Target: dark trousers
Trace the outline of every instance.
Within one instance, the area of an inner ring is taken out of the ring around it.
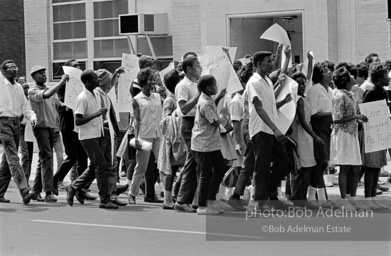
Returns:
[[[73,131],[62,131],[63,141],[67,157],[63,161],[53,177],[53,182],[56,187],[58,181],[63,181],[65,177],[72,168],[77,172],[79,176],[87,169],[88,158],[78,138],[78,134]]]
[[[25,175],[19,161],[18,150],[20,131],[20,126],[19,121],[17,118],[14,120],[10,120],[0,117],[0,139],[4,148],[4,152],[1,158],[0,167],[0,197],[4,197],[4,195],[9,185],[11,178],[12,177],[19,190],[22,197],[29,192],[30,188],[29,188],[26,180]]]
[[[225,173],[228,169],[226,165],[225,161],[220,150],[210,152],[201,152],[193,151],[194,158],[198,165],[200,174],[199,177],[198,205],[200,207],[207,207],[207,200],[216,200],[216,195],[219,189],[219,187]]]
[[[182,117],[182,127],[181,134],[184,140],[187,147],[188,151],[185,164],[182,173],[181,185],[180,186],[177,198],[177,202],[181,204],[191,204],[193,200],[195,193],[197,189],[198,180],[197,169],[197,164],[191,151],[191,132],[194,125],[194,117]]]
[[[234,193],[239,196],[243,196],[245,188],[246,187],[254,172],[254,167],[255,161],[253,145],[250,139],[247,144],[246,150],[244,154],[244,160],[243,162],[244,168],[241,169],[238,179],[236,183]]]
[[[298,170],[296,176],[295,175],[296,185],[294,189],[293,188],[292,200],[307,200],[307,194],[308,188],[310,184],[310,180],[311,174],[314,170],[316,166],[312,167],[303,167]]]
[[[289,163],[289,159],[284,144],[278,142],[274,136],[263,132],[258,132],[252,139],[255,159],[255,176],[254,174],[255,190],[254,199],[262,204],[266,203],[269,198],[277,198],[276,192],[281,180],[286,176],[289,171],[288,167]],[[271,171],[271,162],[273,162],[273,171]]]
[[[55,141],[60,139],[60,135],[59,131],[53,128],[40,128],[34,127],[33,131],[37,141],[39,152],[40,165],[37,169],[36,175],[34,180],[33,189],[34,192],[41,192],[42,188],[47,193],[51,193],[53,186],[53,149]]]
[[[90,168],[83,172],[83,174],[77,178],[77,180],[72,183],[72,187],[76,190],[79,191],[95,178],[96,178],[101,203],[105,204],[110,200],[108,176],[108,171],[109,163],[106,161],[104,151],[106,140],[103,136],[99,138],[95,138],[83,140],[80,141],[87,155],[91,162]]]
[[[34,143],[30,141],[25,141],[24,137],[25,129],[26,125],[21,124],[20,127],[20,138],[19,143],[21,150],[21,164],[23,171],[24,171],[27,183],[29,182],[29,180],[31,173],[31,169],[33,157]]]
[[[155,183],[158,181],[159,177],[159,171],[157,168],[156,158],[153,152],[153,150],[150,155],[147,167],[147,169],[145,173],[145,184],[146,196],[150,197],[154,197],[155,195]]]

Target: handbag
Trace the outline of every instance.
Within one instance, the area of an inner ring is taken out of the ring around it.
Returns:
[[[225,174],[222,181],[222,185],[228,188],[232,188],[236,186],[236,183],[238,179],[239,175],[238,170],[234,167],[230,167],[228,171]]]

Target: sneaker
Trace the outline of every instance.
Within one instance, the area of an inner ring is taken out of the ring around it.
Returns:
[[[136,197],[130,194],[127,194],[128,200],[128,204],[136,204]]]
[[[189,204],[183,204],[175,203],[174,208],[176,211],[183,212],[187,212],[192,213],[196,212],[196,210],[192,208]]]
[[[58,189],[63,190],[65,190],[65,186],[62,181],[59,181],[57,184]]]
[[[198,207],[197,211],[197,215],[218,215],[221,213],[218,210],[212,207]]]
[[[216,200],[208,200],[207,202],[208,206],[206,206],[214,209],[220,213],[220,214],[223,213],[224,213],[224,209],[221,207],[220,206],[217,202]],[[197,209],[198,211],[198,208]]]
[[[57,200],[54,196],[53,194],[47,194],[45,197],[45,202],[49,203],[53,203],[58,201]]]
[[[370,206],[369,208],[363,201],[359,200],[348,200],[350,204],[354,206],[357,210],[370,210]]]
[[[162,209],[167,210],[174,210],[174,204],[171,205],[163,203]]]
[[[333,205],[333,203],[327,200],[319,200],[318,202],[320,206],[320,207],[325,208],[331,208]]]
[[[321,207],[316,200],[309,200],[307,203],[307,208],[312,209],[319,209]]]
[[[371,198],[365,198],[365,206],[371,209],[372,210],[379,210],[382,208],[380,207],[376,204],[374,202]]]
[[[237,199],[230,197],[228,201],[228,205],[229,205],[236,210],[241,211],[246,211],[246,209],[243,205],[242,201],[239,199]]]

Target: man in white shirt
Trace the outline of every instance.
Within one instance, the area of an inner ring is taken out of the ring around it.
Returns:
[[[281,180],[285,177],[288,172],[288,165],[289,159],[284,144],[286,141],[284,134],[280,131],[276,125],[278,118],[277,109],[290,100],[289,94],[283,101],[276,103],[272,82],[267,76],[273,69],[273,60],[270,52],[261,51],[254,54],[253,61],[256,70],[248,82],[246,88],[248,94],[250,118],[249,123],[249,134],[253,144],[253,148],[255,164],[254,169],[255,173],[254,177],[255,187],[254,201],[258,201],[260,211],[268,209],[267,201],[274,208],[285,210],[288,207],[278,200],[276,191]],[[273,169],[270,168],[273,161]]]
[[[90,181],[91,177],[95,176],[98,186],[100,201],[99,208],[112,209],[116,209],[119,207],[112,203],[110,199],[108,176],[108,170],[109,164],[106,160],[104,154],[104,144],[105,142],[102,116],[105,116],[107,112],[107,108],[103,108],[99,97],[95,96],[94,89],[99,86],[99,79],[97,73],[92,70],[84,70],[81,75],[81,80],[85,86],[84,90],[79,94],[76,101],[75,116],[75,123],[79,128],[79,139],[90,160],[94,168],[89,168],[74,182],[70,185],[66,187],[67,193],[67,201],[70,206],[73,206],[73,199],[76,192],[80,193],[82,188]],[[84,200],[77,197],[78,201],[83,204]]]
[[[24,94],[22,86],[14,80],[18,70],[18,68],[13,60],[5,60],[1,66],[1,70],[4,77],[0,76],[0,78],[7,88],[10,96],[8,107],[4,111],[0,113],[0,137],[4,150],[1,160],[0,167],[0,203],[8,203],[11,201],[3,197],[9,185],[12,176],[18,188],[23,199],[23,203],[27,204],[35,197],[35,193],[31,193],[27,181],[22,168],[20,164],[20,160],[18,154],[18,149],[20,133],[20,116],[23,114],[31,123],[33,127],[35,126],[37,121],[35,113],[31,110],[30,104]]]

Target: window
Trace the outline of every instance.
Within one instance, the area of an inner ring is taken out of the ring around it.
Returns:
[[[81,59],[87,59],[87,39],[86,16],[86,3],[79,0],[52,0],[53,34],[52,54],[53,60],[53,79],[59,79],[63,73],[61,66],[67,60],[72,58]],[[83,64],[85,68],[85,62]]]
[[[128,13],[128,0],[118,0],[114,1],[94,2],[94,33],[95,37],[108,37],[119,36],[118,21],[118,15]]]
[[[129,45],[127,39],[110,39],[106,40],[95,40],[94,43],[94,52],[95,58],[111,58],[116,57],[120,58],[122,57],[122,53],[128,53],[130,52]]]
[[[172,42],[172,36],[150,36],[151,42],[155,52],[157,58],[165,58],[172,57],[173,53]],[[145,37],[138,37],[137,40],[138,52],[142,53],[143,54],[152,56],[152,54],[146,39]]]

